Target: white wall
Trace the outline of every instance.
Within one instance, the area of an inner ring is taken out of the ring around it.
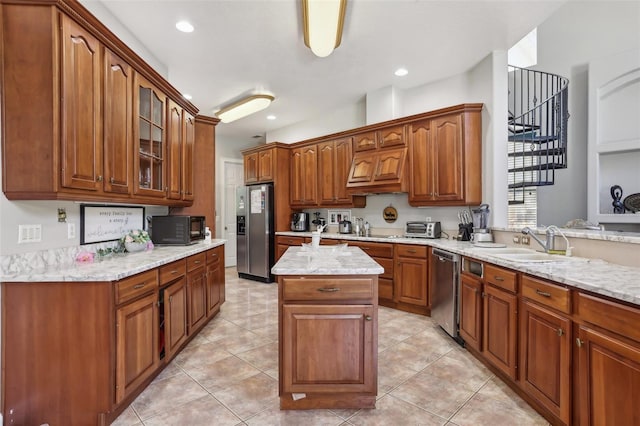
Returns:
[[[538,27],[538,64],[536,69],[561,75],[569,78],[569,110],[570,116],[568,124],[568,168],[556,172],[556,185],[538,188],[538,224],[543,225],[555,224],[562,225],[573,218],[587,219],[587,148],[588,126],[588,64],[591,60],[634,48],[640,48],[640,2],[626,2],[603,1],[599,2],[567,2],[542,24]]]

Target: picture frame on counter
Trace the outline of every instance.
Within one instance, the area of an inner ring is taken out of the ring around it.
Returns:
[[[351,217],[351,210],[328,210],[328,225],[338,225],[340,221],[345,220],[349,221]]]
[[[138,229],[144,230],[144,214],[145,208],[141,206],[99,205],[82,204],[80,207],[80,243],[81,245],[118,240],[130,231]]]

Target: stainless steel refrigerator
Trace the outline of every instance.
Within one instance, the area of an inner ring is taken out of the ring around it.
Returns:
[[[273,184],[259,184],[238,188],[236,195],[237,253],[237,269],[240,277],[266,282],[272,282],[271,268],[274,263],[274,222],[273,199]]]

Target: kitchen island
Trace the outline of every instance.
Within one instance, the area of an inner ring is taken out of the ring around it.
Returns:
[[[377,389],[377,324],[378,276],[384,269],[358,247],[330,246],[315,247],[290,247],[271,270],[278,278],[279,347],[279,392],[281,409],[351,408],[375,408]]]

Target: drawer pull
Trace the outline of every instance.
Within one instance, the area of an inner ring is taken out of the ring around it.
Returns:
[[[172,269],[171,274],[176,274],[179,272],[177,270],[173,270]]]
[[[548,292],[544,292],[537,289],[536,288],[536,293],[541,296],[550,298],[551,296],[552,295]]]
[[[560,327],[557,331],[558,336],[561,337],[564,335],[564,332]]]
[[[147,283],[143,283],[135,285],[134,284],[133,289],[138,289],[143,288],[146,284]]]
[[[334,287],[332,288],[318,288],[317,291],[322,292],[337,292],[341,289],[340,288]]]
[[[367,321],[371,321],[372,319],[372,317],[368,315],[367,315],[363,318]]]
[[[415,249],[411,249],[406,251],[409,253],[416,253],[416,250]]]
[[[497,281],[504,281],[504,278],[500,276],[494,276],[494,279]]]
[[[201,263],[201,261],[199,260],[195,260],[194,263],[197,264]]]

